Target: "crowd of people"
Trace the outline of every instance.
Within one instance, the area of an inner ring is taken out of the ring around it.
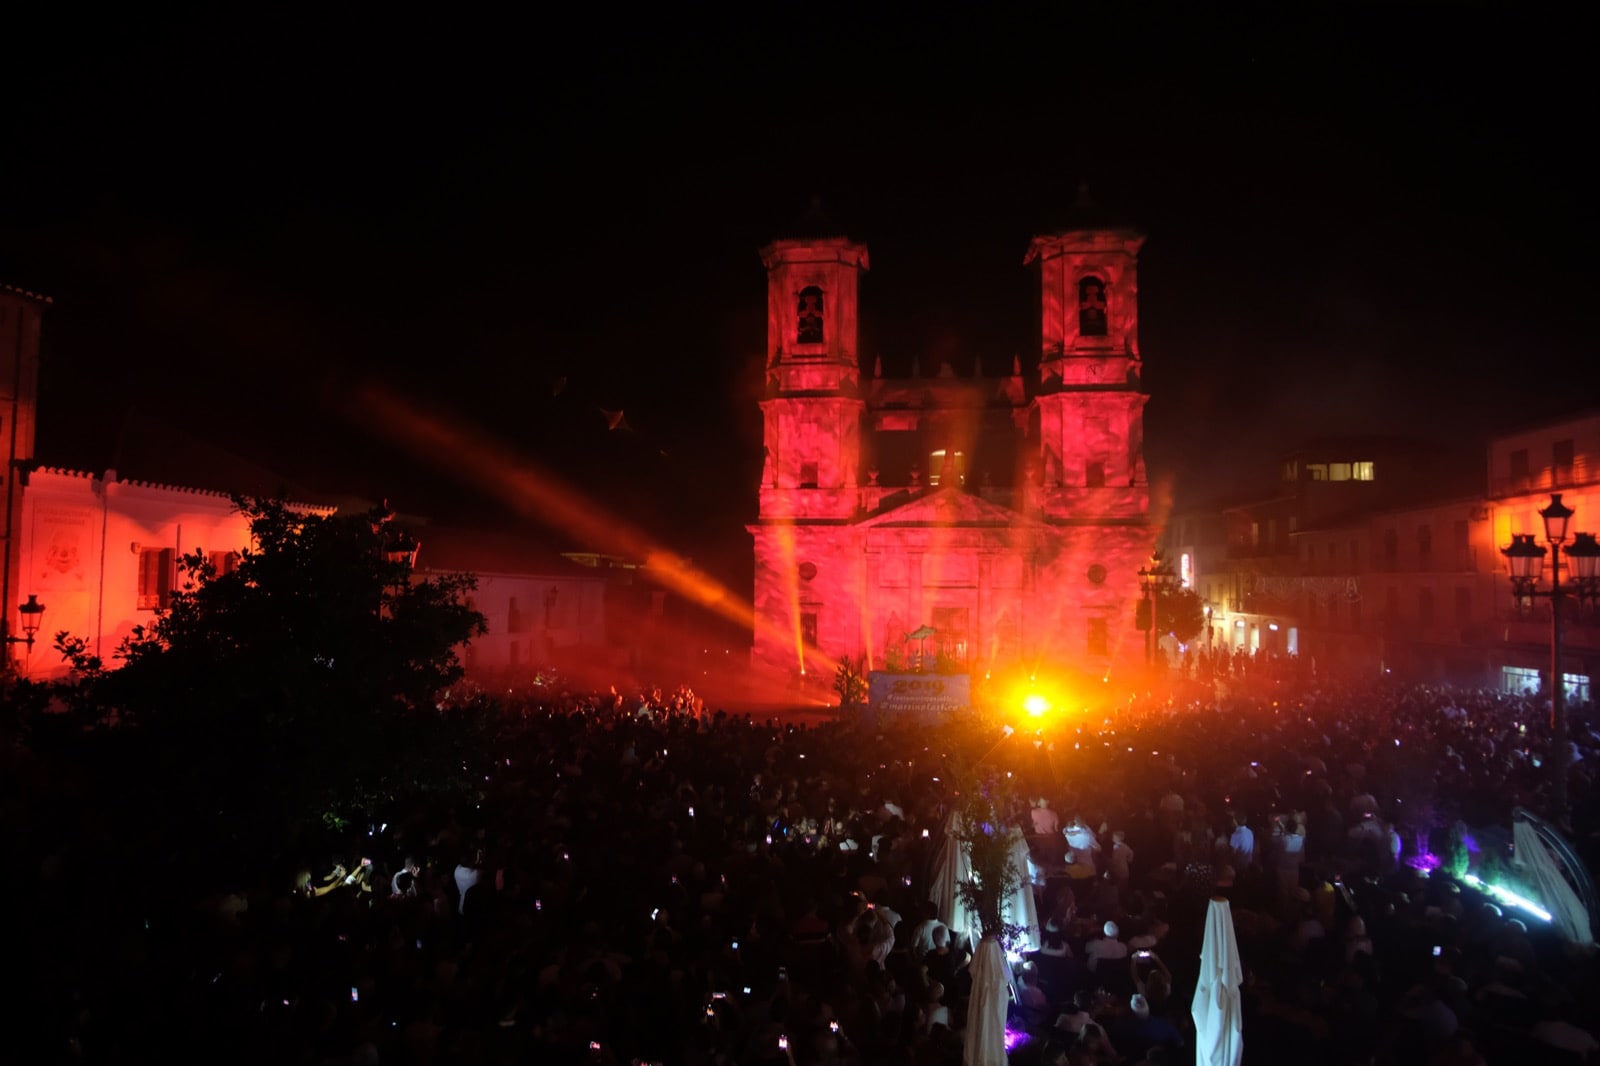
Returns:
[[[974,944],[930,898],[948,815],[969,789],[987,788],[1002,820],[1028,837],[1039,948],[1013,952],[1012,1062],[1183,1064],[1193,1060],[1192,1000],[1208,899],[1229,898],[1243,962],[1246,1063],[1596,1062],[1600,992],[1590,960],[1529,914],[1505,909],[1432,866],[1451,841],[1473,840],[1475,869],[1515,872],[1504,846],[1513,807],[1546,802],[1544,714],[1532,699],[1427,688],[1281,689],[1253,697],[1132,700],[1110,711],[1002,721],[990,715],[891,720],[850,715],[811,728],[714,712],[684,692],[508,703],[488,773],[455,802],[421,801],[328,836],[328,854],[265,855],[249,870],[105,869],[67,841],[46,842],[18,868],[37,880],[31,920],[63,949],[36,968],[54,1055],[65,1060],[136,1061],[148,1056],[290,1063],[680,1063],[703,1064],[960,1063]],[[1571,838],[1592,847],[1600,803],[1592,778],[1597,744],[1582,708],[1575,714]],[[75,934],[133,881],[159,883],[172,906],[142,921]]]

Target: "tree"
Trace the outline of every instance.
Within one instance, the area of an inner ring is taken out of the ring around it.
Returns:
[[[338,823],[365,815],[401,794],[440,788],[462,779],[463,723],[437,708],[438,694],[463,674],[455,649],[486,630],[484,618],[465,601],[474,584],[466,575],[411,582],[408,564],[386,561],[382,548],[389,532],[374,515],[325,516],[298,512],[280,501],[235,500],[248,519],[253,542],[230,573],[221,573],[200,553],[181,559],[182,587],[149,628],[138,631],[116,652],[122,668],[109,671],[82,653],[82,643],[60,633],[55,644],[73,662],[79,677],[59,694],[82,722],[103,734],[122,759],[135,759],[138,780],[183,815],[189,831],[209,836],[254,834],[262,844],[316,820]]]
[[[1170,634],[1181,644],[1186,644],[1202,633],[1205,627],[1204,604],[1199,595],[1190,588],[1180,586],[1161,591],[1157,599],[1157,632]]]
[[[868,684],[865,675],[865,655],[855,659],[845,655],[838,663],[833,687],[840,700],[841,707],[849,708],[858,706],[866,701],[868,693]]]
[[[996,937],[1004,945],[1024,932],[1020,926],[1006,922],[1006,910],[1021,885],[1022,874],[1012,861],[1013,848],[1022,835],[1017,828],[1006,825],[999,814],[1002,782],[991,773],[973,785],[962,789],[964,796],[957,839],[969,851],[973,880],[956,885],[963,903],[977,915],[983,937]]]

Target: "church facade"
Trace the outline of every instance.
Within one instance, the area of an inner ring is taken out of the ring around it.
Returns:
[[[869,266],[867,246],[818,226],[762,249],[768,280],[768,323],[763,400],[765,457],[754,524],[754,660],[789,674],[830,677],[835,661],[863,655],[871,668],[996,672],[1073,671],[1105,677],[1134,671],[1143,660],[1143,634],[1135,628],[1139,574],[1155,543],[1142,450],[1144,405],[1138,337],[1137,266],[1143,234],[1104,216],[1083,194],[1062,227],[1032,239],[1025,258],[1041,287],[1038,373],[1025,376],[1016,358],[1008,376],[892,378],[864,373],[858,343],[859,279]]]

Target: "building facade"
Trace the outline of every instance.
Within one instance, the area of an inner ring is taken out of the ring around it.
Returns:
[[[754,541],[754,656],[757,662],[798,676],[826,670],[840,658],[863,656],[870,667],[970,670],[1064,668],[1102,675],[1142,658],[1142,641],[1134,627],[1138,574],[1153,545],[1144,461],[1137,290],[1139,231],[1104,218],[1083,196],[1063,227],[1032,240],[1025,260],[1036,272],[1042,296],[1038,372],[1025,378],[1018,359],[1004,376],[959,378],[946,366],[933,378],[865,374],[858,339],[860,275],[869,267],[866,246],[821,226],[772,243],[761,252],[769,280],[763,411],[765,452],[757,520],[748,527]]]
[[[46,609],[35,645],[12,645],[13,661],[20,673],[39,679],[63,675],[69,667],[52,647],[54,634],[64,632],[87,643],[85,650],[114,666],[113,654],[137,627],[150,627],[184,577],[178,559],[196,553],[207,555],[220,572],[228,572],[250,542],[249,524],[227,494],[123,479],[110,470],[102,476],[42,467],[27,473],[21,497],[16,597],[35,597]],[[334,509],[297,505],[309,512],[328,514]]]
[[[0,657],[14,658],[18,649],[6,638],[20,635],[19,594],[22,560],[20,556],[23,496],[22,473],[34,456],[39,357],[42,313],[50,299],[0,283],[0,509],[0,607]]]
[[[1168,531],[1168,549],[1187,558],[1213,623],[1205,640],[1212,650],[1293,655],[1301,672],[1346,677],[1389,675],[1405,679],[1491,686],[1511,693],[1540,689],[1550,673],[1550,602],[1515,603],[1503,551],[1515,534],[1532,534],[1544,546],[1542,510],[1556,492],[1573,511],[1572,530],[1600,531],[1600,412],[1549,423],[1489,440],[1484,461],[1452,474],[1419,454],[1344,446],[1338,456],[1319,449],[1286,460],[1282,491],[1257,501],[1176,516]],[[1592,679],[1600,669],[1600,612],[1594,602],[1572,598],[1565,608],[1562,679],[1570,699],[1592,700]],[[1429,483],[1453,486],[1454,492],[1427,492]],[[1476,491],[1459,491],[1468,476],[1479,485]],[[1400,492],[1377,490],[1398,477]],[[1302,492],[1309,481],[1316,497]]]

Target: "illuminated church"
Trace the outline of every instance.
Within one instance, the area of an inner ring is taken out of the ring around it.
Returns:
[[[1017,359],[1006,377],[957,377],[947,366],[935,376],[898,379],[864,373],[858,344],[859,278],[868,267],[867,247],[827,226],[815,210],[796,235],[775,240],[760,252],[768,275],[768,322],[763,410],[765,453],[754,538],[755,662],[795,674],[826,674],[840,657],[864,655],[872,668],[941,668],[976,672],[1071,669],[1106,676],[1142,662],[1142,634],[1134,627],[1139,573],[1154,544],[1143,452],[1143,393],[1138,339],[1137,260],[1144,235],[1106,215],[1082,191],[1063,225],[1030,241],[1024,262],[1036,272],[1042,297],[1038,373],[1025,376]]]

